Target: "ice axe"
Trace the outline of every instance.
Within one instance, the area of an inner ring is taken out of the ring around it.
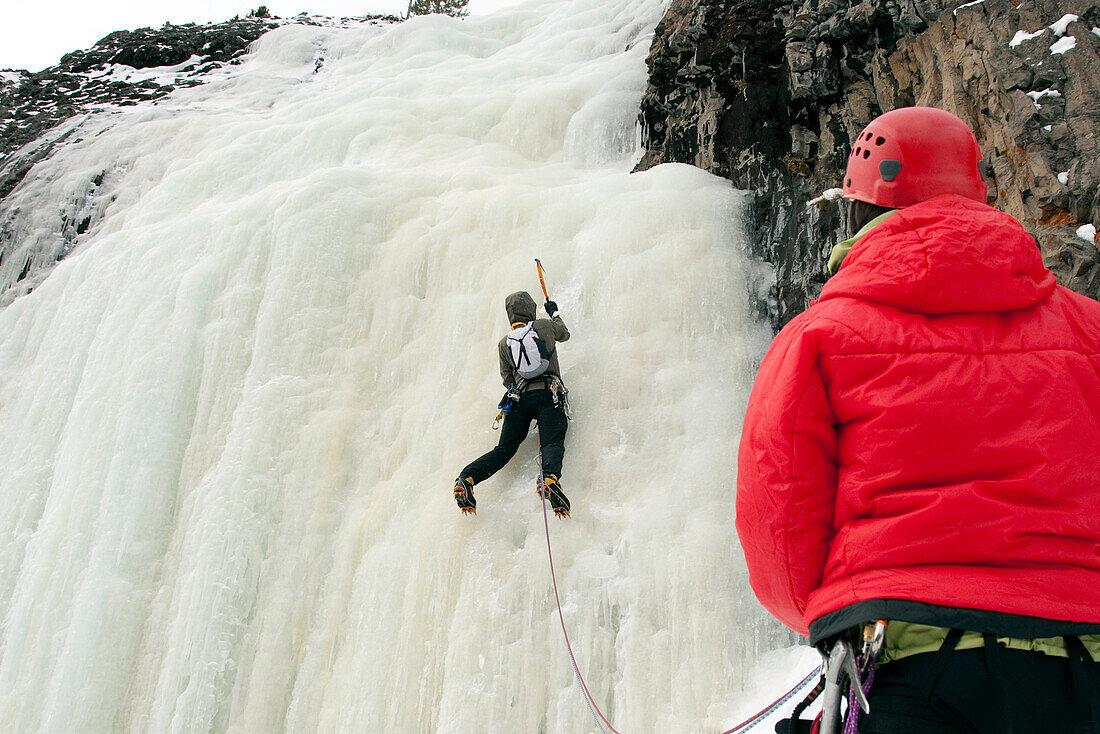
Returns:
[[[546,300],[546,306],[548,317],[549,315],[552,319],[557,311],[557,307],[555,303],[550,300],[544,278],[544,274],[543,267],[539,259],[535,258],[536,265],[538,270],[539,278],[543,293]]]
[[[543,267],[539,259],[535,257],[535,260],[539,276],[540,283],[546,300],[549,300],[549,296],[543,275]]]

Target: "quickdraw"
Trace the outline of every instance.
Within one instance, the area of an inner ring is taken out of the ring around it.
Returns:
[[[860,713],[870,713],[870,703],[867,696],[874,679],[874,663],[880,654],[885,641],[886,620],[877,620],[863,626],[863,648],[858,654],[850,641],[843,637],[837,640],[826,658],[824,699],[821,717],[820,734],[838,734],[842,724],[844,734],[856,734]],[[842,716],[841,701],[847,698],[847,716]]]

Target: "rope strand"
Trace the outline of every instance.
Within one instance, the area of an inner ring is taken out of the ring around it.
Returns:
[[[620,734],[612,725],[604,715],[595,702],[581,674],[573,651],[564,620],[554,569],[552,553],[549,542],[548,515],[546,508],[546,500],[543,496],[542,505],[547,541],[548,555],[556,603],[558,610],[559,619],[571,661],[578,681],[584,693],[587,703],[600,730],[604,732],[604,728],[600,724],[601,720],[613,734]]]
[[[721,734],[738,734],[751,728],[762,721],[785,704],[821,673],[823,666],[819,665],[801,681],[780,698],[767,707],[735,727]]]
[[[546,498],[540,490],[550,570],[559,619],[567,648],[576,678],[582,689],[590,712],[599,730],[604,734],[609,730],[613,734],[620,734],[602,712],[592,696],[580,671],[569,637],[565,623],[557,584],[550,538]],[[822,665],[818,667],[781,697],[767,707],[740,724],[721,734],[739,734],[758,724],[785,704],[822,672]],[[542,476],[541,434],[540,433],[538,458],[540,481]]]

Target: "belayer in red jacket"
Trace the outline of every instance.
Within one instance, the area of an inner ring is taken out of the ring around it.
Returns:
[[[1057,285],[1033,239],[1015,219],[987,205],[979,144],[964,122],[942,110],[916,107],[893,110],[873,120],[854,142],[843,183],[854,237],[834,249],[829,266],[835,273],[812,305],[780,331],[761,364],[749,403],[739,450],[736,525],[758,600],[782,622],[836,659],[854,650],[862,679],[875,665],[869,712],[860,719],[858,731],[899,733],[1100,731],[1100,461],[1100,304]]]

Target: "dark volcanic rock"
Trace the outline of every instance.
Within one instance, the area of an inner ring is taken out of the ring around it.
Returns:
[[[143,28],[133,31],[117,31],[100,40],[92,49],[74,52],[63,57],[59,66],[69,68],[74,72],[79,73],[107,64],[123,64],[137,69],[179,65],[196,54],[203,57],[204,62],[227,62],[242,54],[253,41],[277,25],[274,21],[255,18],[247,18],[213,25],[167,25],[158,29]]]
[[[826,278],[825,257],[846,228],[844,207],[806,205],[821,192],[839,185],[852,138],[875,115],[899,106],[918,104],[946,108],[968,122],[976,132],[991,171],[993,203],[1017,217],[1036,236],[1046,260],[1063,284],[1093,297],[1100,297],[1100,250],[1074,233],[1083,224],[1100,222],[1100,149],[1100,34],[1100,8],[1092,1],[1031,0],[1018,8],[1007,0],[965,3],[936,0],[890,0],[876,3],[845,0],[674,0],[656,32],[649,59],[650,82],[640,111],[647,150],[640,169],[672,160],[697,165],[755,192],[749,232],[757,253],[774,265],[778,278],[770,315],[778,327],[806,307]],[[1077,44],[1065,53],[1052,52],[1059,20],[1069,12],[1079,17],[1065,31]],[[1043,33],[1016,43],[1018,30]]]

